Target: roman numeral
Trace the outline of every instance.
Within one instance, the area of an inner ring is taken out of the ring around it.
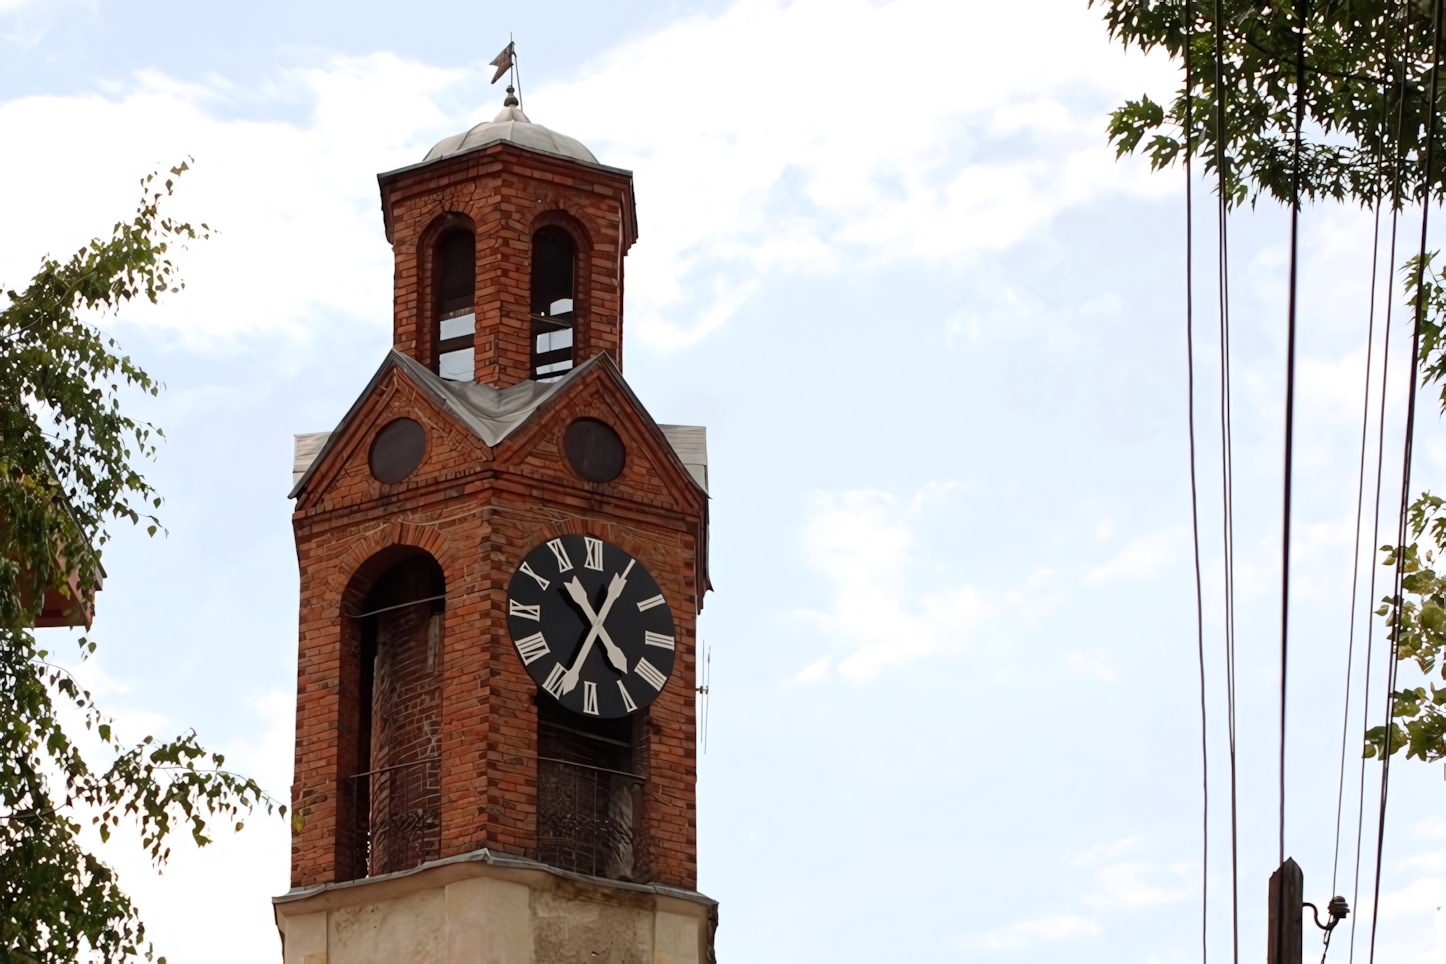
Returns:
[[[603,571],[603,541],[589,537],[584,537],[586,549],[586,556],[585,567],[598,571]]]
[[[520,567],[519,571],[533,578],[539,585],[542,590],[547,590],[550,584],[549,580],[545,579],[533,571],[528,562],[524,561]]]
[[[553,650],[547,648],[547,640],[542,639],[542,633],[534,633],[518,640],[518,655],[522,657],[522,665],[530,666]]]
[[[548,541],[547,545],[552,551],[556,559],[559,573],[567,571],[574,568],[567,554],[560,538]]]
[[[661,672],[645,659],[640,659],[634,671],[646,682],[657,690],[661,689],[668,679]]]
[[[544,655],[550,653],[550,649],[542,634],[539,632],[532,635],[516,641],[516,647],[525,665],[529,665]]]
[[[584,681],[584,713],[592,715],[599,715],[598,705],[597,690],[596,683],[589,681]]]
[[[622,680],[618,680],[618,685],[627,713],[635,712],[638,708],[629,693]]]
[[[675,641],[674,637],[661,634],[650,631],[645,631],[645,645],[658,647],[670,650],[675,650]]]
[[[637,607],[640,612],[645,611],[658,606],[665,605],[665,598],[660,594],[641,601],[637,603]]]
[[[556,663],[544,683],[544,687],[554,698],[561,700],[563,693],[563,684],[566,673],[560,663]]]
[[[509,598],[509,615],[540,621],[540,605],[527,605],[521,604],[515,600]]]

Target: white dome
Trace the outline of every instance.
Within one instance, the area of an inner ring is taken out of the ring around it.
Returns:
[[[570,158],[593,164],[599,163],[594,155],[581,143],[575,139],[555,132],[541,125],[532,123],[518,106],[506,106],[492,121],[479,124],[464,133],[449,137],[437,143],[425,156],[423,163],[476,149],[495,142],[507,141],[525,148]]]

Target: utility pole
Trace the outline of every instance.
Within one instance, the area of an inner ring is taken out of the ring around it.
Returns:
[[[1268,944],[1267,964],[1303,964],[1303,871],[1292,858],[1287,858],[1270,877],[1269,890]]]

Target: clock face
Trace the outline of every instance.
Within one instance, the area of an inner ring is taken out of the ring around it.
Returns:
[[[577,714],[606,718],[624,717],[652,703],[670,678],[676,655],[672,613],[659,587],[643,565],[618,547],[586,535],[565,535],[539,545],[527,555],[510,580],[508,592],[509,627],[516,649],[533,680],[556,700]]]

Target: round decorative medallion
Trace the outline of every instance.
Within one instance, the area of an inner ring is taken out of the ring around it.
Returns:
[[[675,658],[675,628],[671,610],[656,580],[641,563],[621,548],[591,536],[568,534],[539,545],[526,555],[510,580],[508,591],[508,620],[513,643],[530,676],[545,692],[574,713],[607,719],[627,716],[652,703],[672,676]]]
[[[369,464],[373,477],[385,484],[396,484],[411,475],[421,463],[425,451],[426,441],[425,431],[419,423],[409,418],[398,418],[385,425],[376,436],[370,449]]]
[[[606,423],[592,418],[580,418],[571,423],[565,431],[564,446],[569,463],[575,472],[586,480],[594,482],[607,482],[613,480],[622,472],[626,459],[625,448],[617,433]]]

